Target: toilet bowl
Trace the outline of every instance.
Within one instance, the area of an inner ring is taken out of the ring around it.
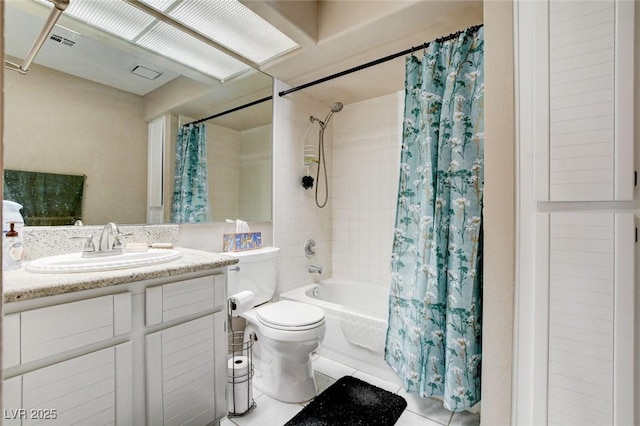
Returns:
[[[253,340],[254,386],[262,392],[278,400],[289,403],[298,403],[308,401],[316,396],[317,389],[313,372],[311,354],[317,349],[325,334],[326,328],[323,310],[316,307],[297,302],[282,301],[263,305],[246,312],[242,316],[248,323],[245,329],[245,341]]]
[[[318,348],[324,337],[326,329],[324,312],[321,308],[300,302],[288,301],[271,302],[276,286],[276,260],[279,249],[270,247],[250,251],[224,254],[239,258],[238,264],[228,268],[228,296],[249,291],[254,295],[253,307],[240,314],[247,322],[244,334],[244,342],[252,340],[253,386],[262,392],[281,401],[289,403],[298,403],[307,401],[315,397],[317,393],[311,358],[312,352]]]

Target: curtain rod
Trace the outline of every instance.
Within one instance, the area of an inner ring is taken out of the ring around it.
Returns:
[[[378,59],[319,79],[282,91],[278,93],[280,97],[333,79],[377,65],[414,52],[421,49],[425,49],[433,42],[428,42],[421,45],[412,47],[408,49]],[[461,34],[465,32],[474,33],[484,25],[480,24],[468,28],[437,39],[434,41],[439,43],[457,38]]]
[[[193,124],[198,124],[205,121],[225,115],[260,103],[267,101],[272,100],[273,96],[270,95],[261,99],[236,107],[198,120],[182,125],[183,126],[187,126]]]

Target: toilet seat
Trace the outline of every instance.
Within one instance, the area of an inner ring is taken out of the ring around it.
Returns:
[[[284,301],[280,301],[259,306],[243,313],[239,315],[259,329],[263,336],[278,342],[283,342],[297,343],[317,339],[321,341],[326,331],[326,325],[324,317],[324,311],[320,308],[300,302]],[[301,321],[289,321],[283,318],[291,312],[289,303],[303,306],[297,306],[297,308],[310,311],[315,313],[315,317],[303,317],[308,319]],[[300,324],[301,323],[307,325],[287,325],[286,323]],[[257,315],[260,310],[262,318]],[[280,314],[275,313],[275,311],[280,312]],[[273,313],[274,316],[269,315]],[[316,311],[317,308],[320,312]]]
[[[281,302],[272,303],[256,309],[256,319],[263,325],[267,327],[279,330],[292,331],[299,331],[312,329],[320,326],[324,324],[324,311],[318,307],[298,302],[290,301],[279,301]]]

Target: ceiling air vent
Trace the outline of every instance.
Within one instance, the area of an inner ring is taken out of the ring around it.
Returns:
[[[62,44],[69,47],[73,47],[75,45],[75,41],[71,40],[67,38],[56,34],[53,34],[49,37],[51,41],[52,40]]]
[[[135,75],[151,80],[154,80],[162,75],[162,73],[148,68],[140,65],[135,65],[131,70],[130,72]]]

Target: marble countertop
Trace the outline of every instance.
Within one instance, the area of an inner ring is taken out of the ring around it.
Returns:
[[[150,266],[101,272],[54,274],[43,274],[27,272],[23,266],[20,270],[3,271],[2,277],[3,283],[4,302],[9,303],[74,292],[112,286],[151,279],[175,276],[183,274],[210,270],[231,265],[238,263],[238,259],[221,254],[183,248],[175,248],[183,254],[181,258],[171,262]]]

